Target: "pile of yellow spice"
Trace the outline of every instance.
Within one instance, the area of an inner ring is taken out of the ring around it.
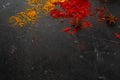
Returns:
[[[44,14],[48,14],[51,10],[55,9],[55,5],[52,3],[59,2],[63,2],[66,0],[45,0],[47,1],[39,0],[27,0],[27,6],[31,6],[31,8],[27,8],[27,7],[23,10],[25,11],[22,11],[13,16],[12,15],[9,19],[9,23],[13,24],[13,25],[21,28],[22,27],[28,24],[35,24],[37,21],[40,15],[40,13],[44,12],[42,13]]]
[[[25,26],[25,25],[30,23],[34,24],[38,17],[38,14],[40,14],[36,12],[38,11],[34,8],[30,9],[26,9],[24,12],[20,12],[15,15],[16,16],[11,16],[9,19],[9,23],[11,23],[15,26],[21,27]]]

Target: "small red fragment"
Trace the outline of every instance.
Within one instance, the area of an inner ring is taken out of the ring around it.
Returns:
[[[91,26],[91,23],[88,21],[84,22],[83,23],[83,27],[82,25],[83,30],[85,28],[87,28]]]
[[[120,33],[114,33],[116,38],[120,40]]]
[[[66,28],[61,31],[63,32],[67,32],[71,30],[71,28],[69,27]]]

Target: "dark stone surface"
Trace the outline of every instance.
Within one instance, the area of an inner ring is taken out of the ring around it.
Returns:
[[[21,29],[17,28],[13,28],[7,23],[7,19],[11,16],[15,14],[17,12],[22,11],[22,10],[25,5],[25,0],[0,0],[0,80],[120,80],[120,40],[118,40],[114,37],[113,33],[116,32],[120,32],[120,1],[118,0],[109,0],[110,2],[107,6],[111,12],[112,13],[118,17],[118,24],[113,27],[109,27],[108,25],[104,24],[99,24],[92,20],[94,26],[93,28],[89,28],[81,31],[75,36],[69,35],[60,31],[64,27],[62,26],[66,26],[70,23],[64,22],[66,23],[60,23],[60,20],[55,20],[50,17],[44,17],[37,23],[32,27],[26,26],[25,28]],[[91,0],[91,1],[94,6],[101,5],[101,2],[95,2],[95,0]],[[35,41],[33,44],[32,41],[33,37]],[[26,32],[26,30],[28,30],[31,32]]]

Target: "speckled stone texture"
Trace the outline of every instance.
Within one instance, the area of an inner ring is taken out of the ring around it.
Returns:
[[[77,33],[77,35],[69,35],[66,33],[61,32],[61,29],[70,24],[66,22],[62,23],[60,21],[62,20],[55,20],[52,18],[48,16],[49,17],[43,17],[32,27],[27,26],[21,29],[17,28],[13,28],[10,24],[8,24],[7,20],[10,16],[14,15],[18,12],[22,11],[24,6],[25,6],[25,0],[0,0],[0,80],[120,80],[120,40],[116,39],[114,35],[112,34],[115,32],[120,32],[120,0],[107,0],[111,2],[107,5],[107,6],[111,13],[118,17],[118,23],[113,27],[111,27],[103,23],[101,24],[96,23],[96,21],[90,18],[90,19],[94,25],[94,27],[83,30]],[[92,5],[97,6],[102,5],[101,1],[96,2],[96,0],[91,0]]]

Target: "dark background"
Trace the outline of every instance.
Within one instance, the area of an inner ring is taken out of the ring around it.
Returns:
[[[120,1],[118,0],[109,0],[109,3],[107,3],[107,6],[110,12],[118,18],[118,23],[112,27],[108,25],[103,23],[99,23],[91,18],[89,18],[93,24],[95,26],[92,28],[88,28],[81,31],[76,34],[78,35],[69,35],[66,33],[61,32],[61,28],[62,29],[70,24],[69,23],[65,21],[64,23],[60,23],[61,19],[55,20],[48,16],[46,18],[45,16],[41,18],[40,19],[33,27],[27,26],[23,28],[13,28],[7,21],[9,17],[14,15],[18,12],[22,11],[24,6],[25,6],[25,0],[0,0],[0,80],[120,80],[120,40],[116,39],[114,35],[112,34],[115,32],[120,32]],[[92,5],[95,6],[102,6],[102,1],[100,0],[99,1],[95,0],[91,0]]]

